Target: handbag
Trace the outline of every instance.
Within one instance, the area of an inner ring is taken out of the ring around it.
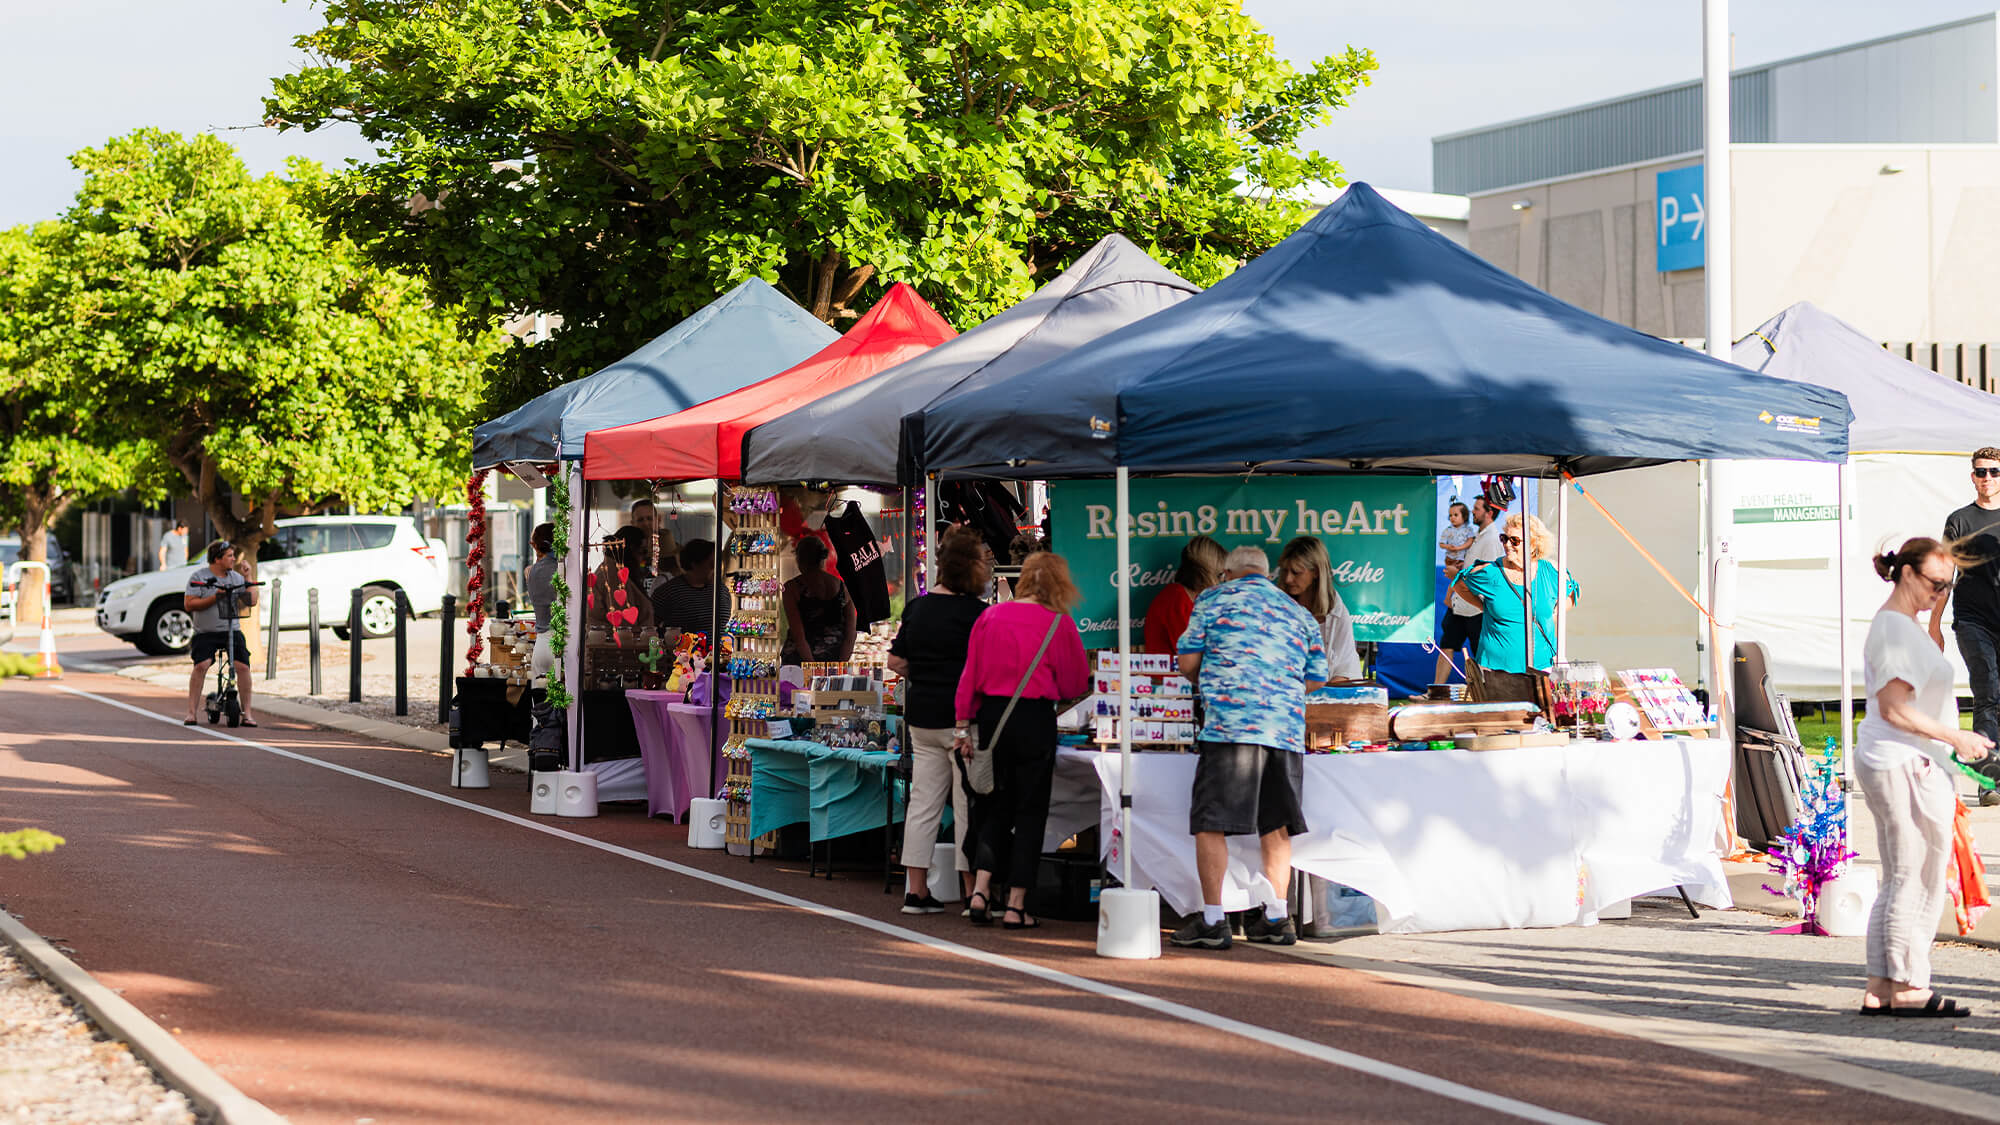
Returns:
[[[994,727],[991,736],[977,742],[971,755],[959,757],[959,767],[968,792],[982,796],[991,794],[995,786],[993,755],[995,747],[1013,712],[1051,642],[1063,615],[1055,612],[1049,628],[1017,687]]]

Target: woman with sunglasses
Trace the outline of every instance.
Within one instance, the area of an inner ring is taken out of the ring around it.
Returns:
[[[1460,574],[1452,589],[1484,614],[1476,669],[1475,696],[1484,701],[1538,701],[1537,680],[1554,660],[1554,615],[1559,588],[1573,605],[1580,591],[1573,577],[1559,576],[1555,564],[1546,557],[1554,553],[1554,537],[1536,516],[1515,514],[1507,517],[1500,540],[1503,551],[1501,560],[1478,564]],[[1534,616],[1532,624],[1525,620],[1522,587],[1531,580],[1528,601]],[[1527,647],[1531,633],[1534,647],[1531,661]]]
[[[1876,823],[1884,880],[1871,913],[1867,936],[1867,987],[1860,1014],[1954,1019],[1971,1014],[1968,1008],[1930,989],[1930,950],[1947,887],[1956,800],[1950,754],[1970,763],[1985,758],[1993,743],[1983,735],[1958,728],[1953,668],[1917,618],[1921,612],[1940,613],[1956,572],[1953,556],[1936,539],[1914,538],[1874,559],[1876,573],[1892,584],[1892,592],[1871,623],[1864,650],[1865,716],[1858,727],[1853,771]]]

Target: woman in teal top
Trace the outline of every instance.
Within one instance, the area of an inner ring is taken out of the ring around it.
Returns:
[[[1482,696],[1489,700],[1535,700],[1534,679],[1528,672],[1522,596],[1523,570],[1523,515],[1508,516],[1501,538],[1503,559],[1478,565],[1460,575],[1453,589],[1485,614],[1475,657],[1482,674]],[[1574,578],[1560,579],[1555,565],[1546,557],[1554,553],[1554,537],[1536,516],[1525,516],[1527,545],[1535,562],[1530,602],[1534,616],[1533,670],[1546,672],[1555,657],[1555,610],[1559,581],[1572,605],[1580,592]]]

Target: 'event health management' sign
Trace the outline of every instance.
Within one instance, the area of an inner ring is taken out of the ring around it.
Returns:
[[[1326,546],[1341,596],[1353,616],[1357,641],[1423,641],[1431,639],[1434,603],[1434,557],[1438,538],[1436,486],[1430,477],[1305,477],[1133,479],[1131,555],[1133,634],[1136,645],[1152,597],[1173,579],[1182,545],[1196,534],[1207,534],[1228,547],[1255,545],[1265,548],[1274,568],[1283,545],[1297,535],[1318,536]],[[1116,647],[1117,559],[1115,483],[1107,481],[1056,481],[1049,485],[1054,547],[1068,560],[1084,599],[1075,612],[1086,648]]]
[[[1661,172],[1656,175],[1657,268],[1659,272],[1703,268],[1705,256],[1704,164]]]

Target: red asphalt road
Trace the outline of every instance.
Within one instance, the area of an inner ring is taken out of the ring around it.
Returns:
[[[30,682],[0,684],[0,830],[36,824],[69,839],[58,851],[0,869],[0,900],[249,1094],[298,1123],[868,1119],[1465,1121],[1511,1119],[1494,1111],[703,881]],[[869,874],[809,881],[799,866],[687,850],[683,829],[610,805],[601,818],[538,823],[1390,1063],[1555,1111],[1603,1121],[1874,1121],[1947,1116],[1887,1099],[1248,947],[1134,963],[1095,958],[1090,925],[1054,923],[1031,935],[972,929],[955,913],[907,920]],[[310,728],[270,723],[244,737],[512,814],[527,809],[526,778],[496,773],[491,791],[447,790],[447,759]],[[72,675],[66,685],[177,718],[173,692],[109,676]]]

